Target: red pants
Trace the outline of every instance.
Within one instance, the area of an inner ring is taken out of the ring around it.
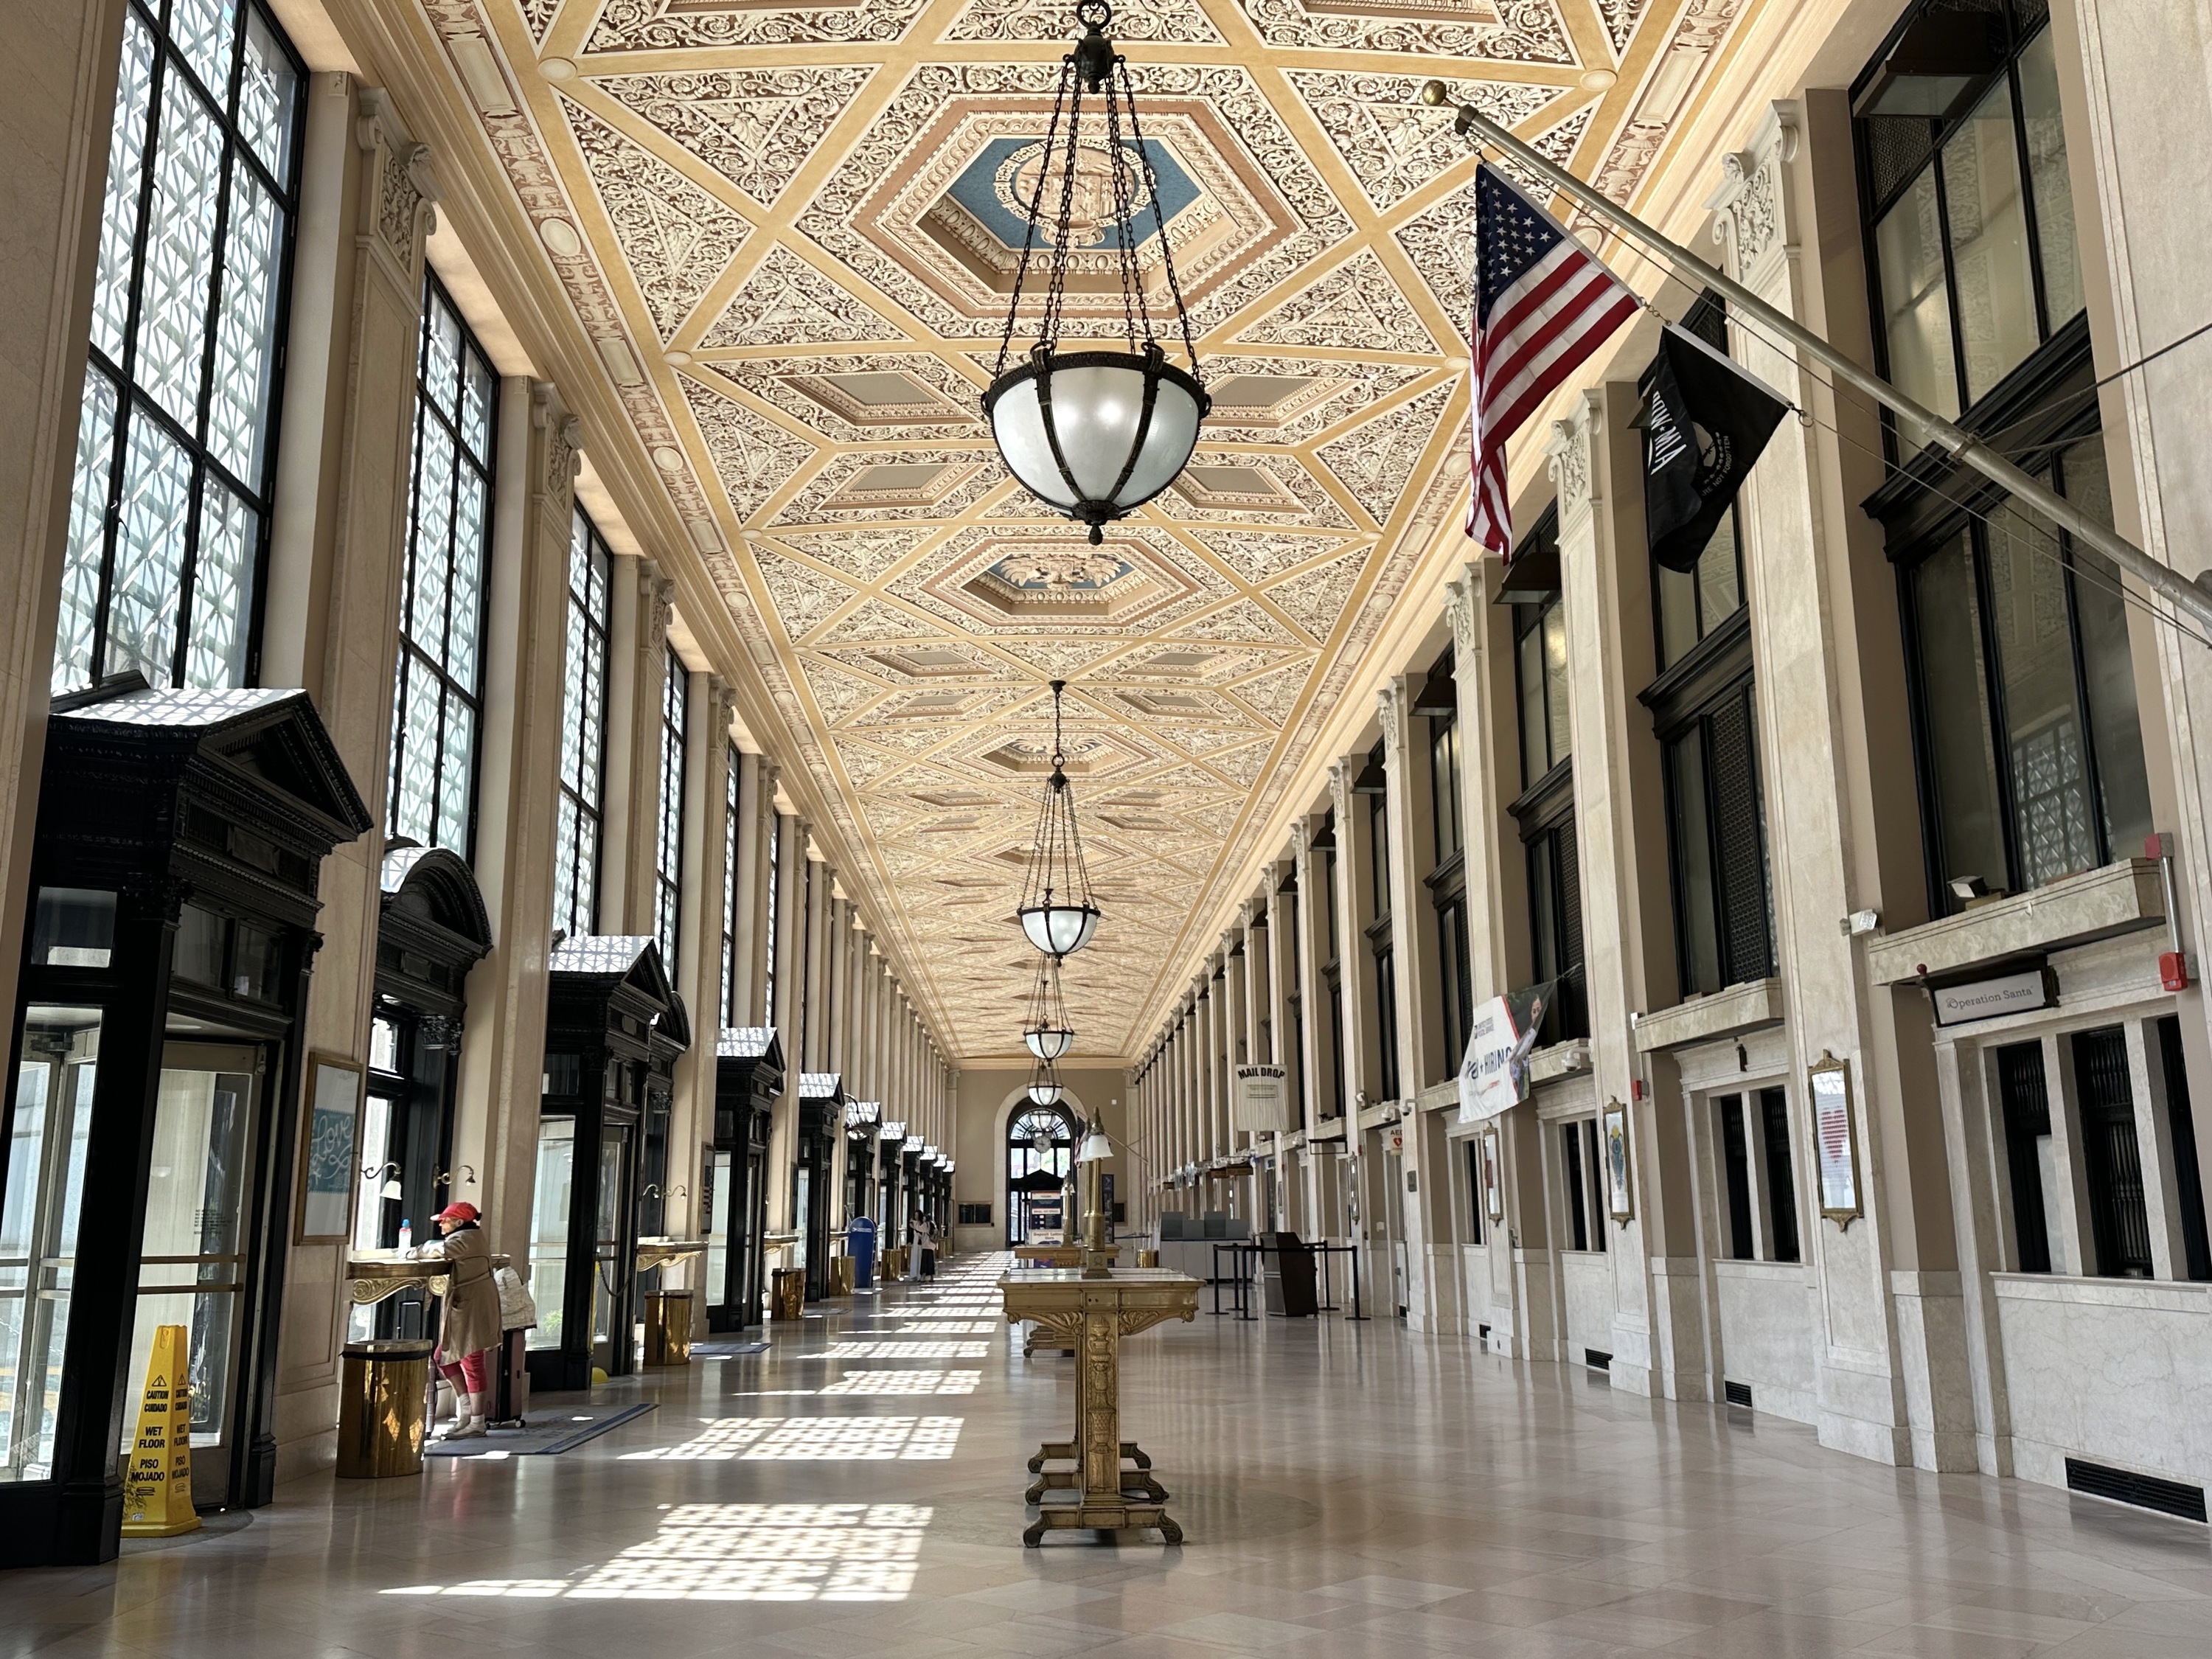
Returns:
[[[464,1355],[458,1364],[441,1364],[439,1369],[456,1390],[471,1394],[483,1394],[488,1389],[488,1358],[493,1351],[488,1349]]]

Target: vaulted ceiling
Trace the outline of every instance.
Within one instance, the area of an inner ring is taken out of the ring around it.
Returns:
[[[942,1036],[967,1059],[1014,1052],[1035,959],[1012,921],[1049,744],[1048,681],[1069,680],[1069,757],[1106,923],[1068,971],[1082,1056],[1127,1054],[1189,963],[1202,922],[1464,486],[1468,150],[1418,90],[1434,74],[1547,154],[1628,200],[1720,56],[1745,0],[1127,0],[1112,30],[1129,58],[1215,410],[1186,478],[1094,549],[1011,483],[981,422],[1019,227],[1013,186],[1042,133],[1073,7],[1029,0],[884,0],[794,9],[770,0],[418,0],[446,55],[449,91],[504,173],[655,477],[702,560],[775,698],[787,762],[807,767],[846,854],[842,878],[861,890]]]

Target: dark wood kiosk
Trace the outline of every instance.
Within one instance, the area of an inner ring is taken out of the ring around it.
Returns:
[[[450,1201],[483,1201],[479,1171],[453,1165],[452,1157],[466,975],[491,947],[490,927],[479,889],[467,862],[450,850],[404,846],[387,852],[380,872],[381,893],[367,1094],[356,1147],[362,1188],[355,1209],[353,1247],[356,1250],[395,1249],[404,1227],[416,1244],[435,1237],[433,1217]],[[434,1336],[431,1300],[417,1283],[382,1301],[353,1310],[350,1338]]]
[[[840,1073],[800,1073],[799,1091],[799,1133],[792,1212],[799,1236],[799,1261],[795,1265],[804,1269],[805,1298],[811,1303],[828,1294],[830,1215],[834,1199],[835,1147],[842,1131],[842,1108],[845,1099]]]
[[[613,1376],[635,1369],[636,1261],[643,1160],[656,1111],[665,1141],[668,1078],[689,1030],[651,937],[582,936],[564,939],[551,952],[545,1061],[532,1227],[530,1286],[539,1321],[528,1339],[527,1366],[534,1389],[574,1390],[589,1386],[594,1366]]]
[[[315,949],[320,861],[371,828],[362,801],[304,692],[148,690],[136,676],[55,702],[47,734],[32,877],[33,912],[13,1030],[14,1063],[0,1140],[0,1376],[14,1391],[0,1413],[0,1565],[99,1563],[117,1555],[123,1506],[120,1457],[158,1325],[188,1328],[193,1495],[202,1506],[251,1507],[270,1500],[276,1458],[271,1422],[284,1264],[294,1231],[301,1021]]]
[[[768,1210],[767,1172],[774,1107],[785,1088],[785,1063],[778,1032],[772,1027],[723,1029],[717,1042],[714,1138],[703,1174],[709,1244],[705,1264],[708,1328],[711,1332],[739,1331],[762,1322],[765,1288],[764,1246]]]

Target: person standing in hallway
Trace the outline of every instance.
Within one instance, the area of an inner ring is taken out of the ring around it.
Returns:
[[[918,1209],[913,1214],[909,1228],[909,1237],[921,1279],[933,1280],[935,1264],[935,1236],[927,1216]]]
[[[480,1212],[473,1204],[457,1200],[434,1218],[442,1237],[424,1248],[423,1255],[441,1257],[453,1265],[441,1324],[436,1363],[457,1397],[456,1417],[441,1438],[469,1437],[485,1434],[489,1358],[501,1341],[501,1304],[490,1261],[488,1236],[479,1228]]]

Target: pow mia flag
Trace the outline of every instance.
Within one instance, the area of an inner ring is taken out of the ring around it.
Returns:
[[[1671,323],[1663,331],[1659,353],[1642,379],[1645,403],[1637,420],[1645,431],[1647,534],[1651,554],[1662,567],[1678,572],[1691,572],[1789,405],[1698,335]]]

